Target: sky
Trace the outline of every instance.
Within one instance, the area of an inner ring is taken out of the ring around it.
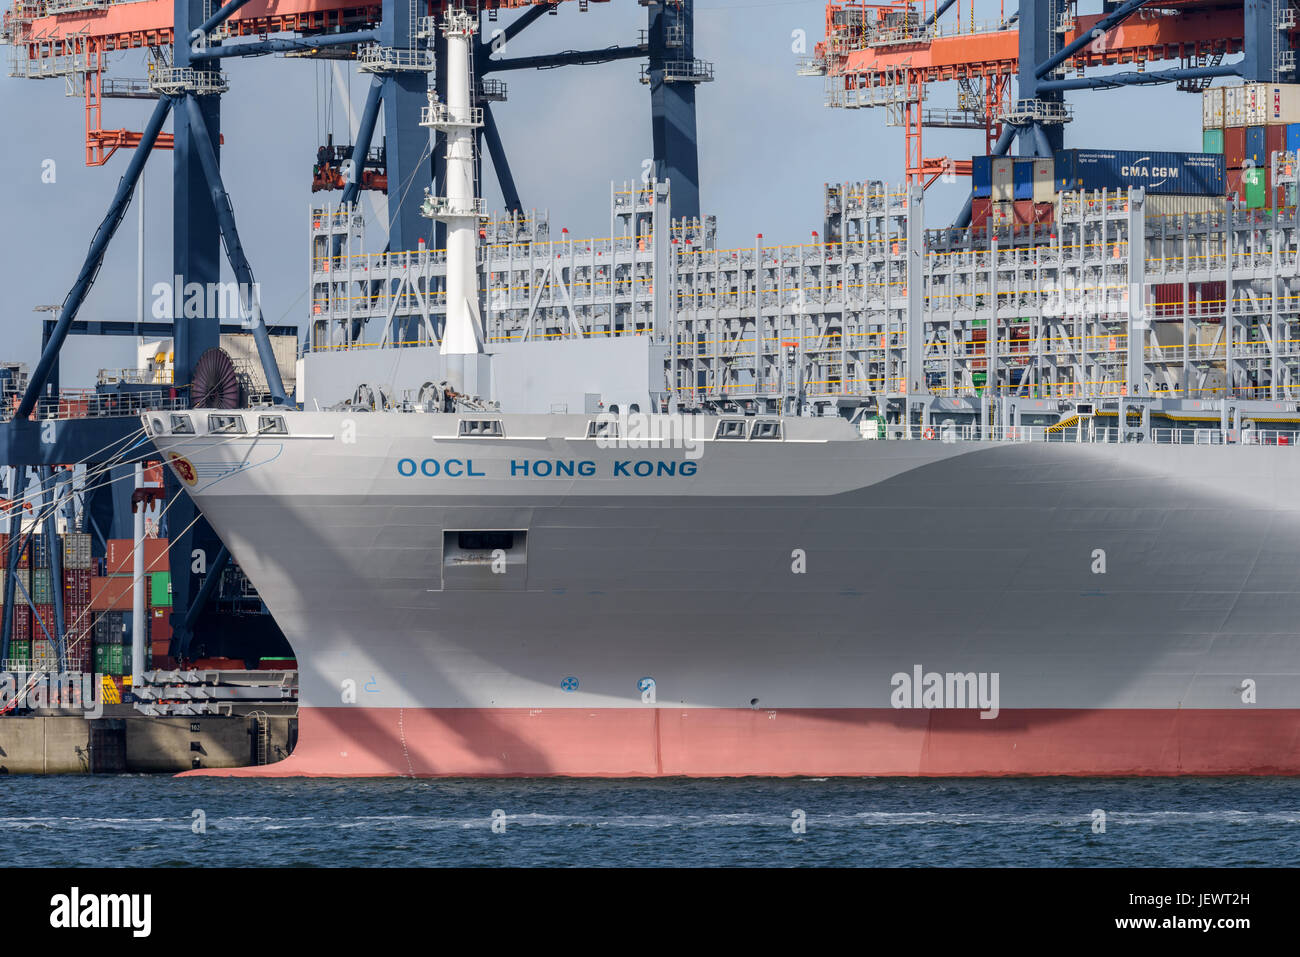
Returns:
[[[795,75],[800,33],[809,51],[824,34],[823,0],[696,0],[696,56],[715,63],[716,81],[701,85],[697,95],[701,206],[717,217],[719,246],[749,245],[760,232],[768,243],[802,243],[819,224],[824,183],[867,179],[902,180],[903,130],[887,127],[883,111],[826,109],[822,79]],[[2,360],[36,363],[42,317],[33,308],[63,301],[130,157],[122,150],[103,167],[84,166],[83,101],[66,96],[63,79],[29,80],[0,75],[0,180],[5,186],[7,228],[0,230]],[[332,126],[336,142],[350,142],[347,111],[330,63],[276,56],[225,61],[231,91],[223,97],[223,174],[270,323],[296,323],[305,316],[311,169],[317,147]],[[549,210],[553,235],[565,226],[575,238],[608,233],[610,181],[635,181],[650,150],[649,93],[638,81],[638,60],[603,65],[498,74],[509,86],[509,100],[493,106],[523,204]],[[1200,147],[1200,98],[1165,87],[1069,94],[1076,118],[1066,129],[1067,146],[1198,151]],[[647,9],[631,0],[610,0],[581,13],[574,2],[541,19],[513,41],[504,55],[517,56],[634,43]],[[136,309],[137,209],[132,205],[79,316],[92,319],[133,318]],[[171,155],[157,151],[148,162],[145,181],[146,291],[171,277]],[[91,386],[97,369],[135,365],[134,339],[70,337],[61,364],[64,386]],[[926,130],[924,155],[966,158],[984,148],[979,132]],[[951,220],[968,192],[968,180],[936,184],[927,192],[927,222],[935,227]],[[146,101],[106,100],[104,127],[141,129],[153,104]],[[144,77],[143,53],[111,54],[109,77]],[[369,81],[343,66],[344,79],[358,113]],[[956,85],[936,84],[926,106],[956,107]],[[485,161],[484,192],[489,208],[501,208],[500,193]],[[1001,4],[979,0],[974,20],[996,19]],[[1081,13],[1100,11],[1100,0],[1080,0]],[[376,252],[384,243],[375,228],[368,239]],[[963,22],[971,19],[969,0],[960,4]],[[54,182],[42,182],[53,161]],[[514,17],[504,12],[496,28]]]

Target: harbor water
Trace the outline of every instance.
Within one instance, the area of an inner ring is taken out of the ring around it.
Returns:
[[[131,775],[2,779],[0,791],[0,862],[4,867],[99,866],[180,867],[253,866],[554,866],[1175,867],[1294,866],[1300,846],[1300,781],[1295,778],[623,780],[230,780]]]

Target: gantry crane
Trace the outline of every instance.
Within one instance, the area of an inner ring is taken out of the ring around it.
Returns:
[[[1285,82],[1295,79],[1296,9],[1289,0],[1124,0],[1103,0],[1101,12],[1080,14],[1077,0],[1024,0],[1018,10],[984,23],[975,23],[973,0],[967,0],[968,19],[962,20],[962,0],[932,0],[862,3],[849,1],[826,5],[826,36],[799,66],[800,74],[826,76],[826,105],[843,108],[881,107],[889,111],[889,123],[904,127],[906,181],[927,186],[945,172],[970,173],[969,161],[924,157],[921,139],[925,128],[982,129],[986,154],[1005,155],[1018,135],[1021,155],[1050,155],[1063,146],[1063,126],[1073,117],[1063,94],[1072,91],[1167,83],[1197,93],[1217,77],[1236,76],[1255,82]],[[955,82],[959,89],[955,108],[927,108],[930,85]],[[1088,69],[1133,64],[1133,71],[1089,76]],[[1149,64],[1176,60],[1178,67],[1150,71]],[[1224,57],[1244,53],[1240,61],[1225,64]],[[959,222],[969,217],[969,201]],[[942,19],[956,6],[954,17]]]

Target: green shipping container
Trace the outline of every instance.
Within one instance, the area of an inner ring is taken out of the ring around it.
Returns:
[[[1224,152],[1224,133],[1222,129],[1209,129],[1203,131],[1203,153],[1218,153],[1220,154]]]
[[[1285,205],[1289,206],[1293,206],[1297,205],[1297,184],[1288,184],[1285,189]]]
[[[978,388],[985,386],[987,379],[987,372],[972,372],[972,381],[974,386]]]
[[[170,607],[172,603],[171,583],[170,572],[155,572],[150,575],[150,602],[153,607]]]
[[[31,654],[31,641],[12,641],[9,650],[11,661],[24,662],[30,662]]]
[[[31,587],[32,601],[36,604],[51,604],[53,600],[51,589],[51,575],[49,569],[33,569],[31,577]]]
[[[1254,209],[1263,209],[1267,204],[1266,171],[1261,168],[1243,170],[1242,177],[1245,193],[1246,207]]]
[[[124,662],[126,658],[123,645],[117,644],[115,645],[95,645],[93,653],[94,669],[97,674],[104,674],[118,676],[123,674]]]

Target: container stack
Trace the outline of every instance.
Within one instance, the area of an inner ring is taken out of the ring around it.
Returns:
[[[1054,175],[1054,158],[977,156],[972,158],[973,191],[971,224],[973,228],[1028,226],[1036,224],[1049,225],[1053,220],[1055,204]]]
[[[1069,149],[1057,152],[1053,158],[1025,158],[978,156],[972,158],[972,195],[971,228],[980,231],[989,228],[1049,226],[1054,222],[1057,198],[1061,193],[1074,192],[1122,191],[1141,188],[1147,195],[1148,215],[1194,214],[1221,208],[1227,180],[1223,153],[1185,153],[1161,151]]]
[[[130,672],[132,651],[134,592],[134,542],[129,539],[112,539],[108,541],[101,574],[89,580],[90,605],[97,613],[94,629],[94,659],[96,671],[116,677]],[[165,665],[170,643],[171,578],[168,563],[168,539],[146,539],[144,543],[145,590],[146,600],[144,636],[147,643],[146,666],[150,666],[150,658],[158,665]]]
[[[0,534],[0,604],[12,603],[13,631],[6,665],[16,668],[55,669],[59,667],[51,549],[57,546],[62,556],[62,593],[66,666],[69,671],[93,671],[118,677],[130,671],[134,581],[132,541],[109,540],[106,559],[93,558],[90,534],[71,531],[52,543],[39,532],[30,535],[14,574],[21,587],[6,594],[4,570],[9,562],[8,535]],[[151,539],[145,542],[146,588],[145,634],[152,653],[161,663],[168,655],[170,638],[171,580],[167,564],[167,540]],[[23,593],[32,597],[30,606]]]
[[[1202,106],[1203,148],[1206,153],[1221,153],[1226,161],[1226,194],[1234,196],[1248,208],[1264,209],[1273,207],[1272,159],[1273,153],[1296,153],[1300,148],[1300,84],[1249,83],[1238,86],[1211,88],[1203,91]],[[1282,203],[1289,206],[1296,204],[1295,185],[1289,185]]]
[[[93,671],[93,649],[92,638],[93,620],[90,606],[91,576],[91,551],[90,536],[85,533],[70,533],[64,536],[63,556],[65,633],[68,667],[72,671]]]
[[[7,664],[17,667],[29,667],[32,655],[30,609],[20,593],[12,595],[4,590],[7,585],[7,571],[9,560],[9,536],[4,534],[0,536],[0,579],[0,602],[13,603],[13,629]],[[21,552],[15,575],[25,588],[30,584],[30,570],[28,566],[30,550],[29,546]]]

